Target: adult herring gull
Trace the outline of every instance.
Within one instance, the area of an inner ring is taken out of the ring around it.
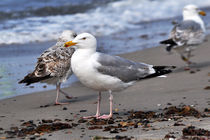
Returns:
[[[205,26],[203,21],[200,17],[199,14],[203,16],[205,16],[206,15],[204,11],[199,10],[197,6],[193,5],[188,5],[183,8],[183,20],[181,23],[175,24],[170,34],[170,35],[169,39],[159,42],[162,44],[166,44],[166,50],[169,52],[173,49],[177,51],[181,56],[182,60],[184,60],[187,64],[189,67],[192,63],[190,60],[191,55],[192,57],[191,51],[194,50],[195,46],[200,44],[204,41],[205,37]]]
[[[64,43],[67,41],[72,40],[76,37],[76,33],[70,30],[64,30],[57,41],[57,43],[42,53],[40,57],[38,57],[38,60],[34,71],[25,76],[24,79],[19,82],[20,83],[26,83],[26,85],[30,85],[30,84],[38,82],[56,85],[56,90],[57,94],[55,102],[55,104],[68,104],[66,103],[62,103],[58,101],[59,95],[60,92],[66,96],[67,98],[71,99],[71,97],[60,89],[61,83],[65,82],[72,74],[71,65],[71,57],[75,50],[72,48],[68,48],[64,47]]]
[[[113,114],[112,109],[112,104],[113,98],[112,91],[119,91],[123,90],[132,85],[137,81],[144,79],[158,76],[166,74],[171,72],[172,66],[155,66],[143,63],[135,62],[122,58],[118,56],[113,56],[97,52],[96,53],[97,42],[96,38],[92,35],[88,33],[82,33],[77,36],[73,41],[66,42],[65,45],[67,47],[74,46],[76,50],[72,56],[71,62],[73,73],[77,76],[81,83],[88,87],[93,89],[99,91],[96,115],[95,116],[83,117],[86,118],[94,117],[98,119],[107,119],[111,118]],[[110,95],[109,99],[110,101],[110,115],[100,115],[100,110],[101,92],[103,91],[108,91]]]

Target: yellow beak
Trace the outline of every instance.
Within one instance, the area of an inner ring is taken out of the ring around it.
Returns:
[[[206,16],[206,13],[204,11],[200,11],[199,14],[203,16]]]
[[[71,41],[67,42],[63,45],[66,47],[68,47],[76,45],[78,43],[75,43]]]

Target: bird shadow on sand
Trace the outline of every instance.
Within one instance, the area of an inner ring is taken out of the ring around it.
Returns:
[[[197,63],[196,63],[191,66],[190,65],[190,70],[187,71],[198,71],[202,70],[202,68],[210,67],[210,61],[205,61],[207,62]],[[177,73],[181,72],[186,71],[185,68],[185,66],[180,67],[176,68],[176,71],[175,69],[173,73]]]
[[[98,95],[96,94],[93,94],[89,95],[84,95],[77,97],[73,97],[73,99],[67,100],[69,99],[65,99],[61,102],[67,102],[72,103],[79,102],[88,101],[89,99],[93,99],[94,98],[97,102],[97,99]]]
[[[93,98],[97,99],[97,94],[93,94],[91,95],[86,95],[78,97],[72,97],[72,99],[64,99],[59,101],[62,103],[67,103],[69,104],[64,104],[63,106],[67,106],[77,102],[81,102],[86,101]],[[57,105],[53,102],[47,104],[41,105],[38,107],[36,108],[45,108],[55,106],[61,106],[63,105]]]

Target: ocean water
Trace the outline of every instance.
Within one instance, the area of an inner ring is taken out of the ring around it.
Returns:
[[[181,20],[182,8],[188,4],[196,4],[207,12],[207,16],[203,18],[207,27],[207,31],[209,34],[210,26],[210,0],[201,1],[195,0],[178,0],[174,1],[164,0],[76,0],[36,0],[28,2],[28,0],[20,0],[16,1],[12,0],[1,0],[0,3],[0,99],[16,96],[37,91],[53,89],[53,86],[47,86],[47,88],[43,88],[44,84],[35,84],[29,87],[17,84],[18,81],[25,76],[28,72],[32,72],[38,56],[46,49],[55,43],[58,36],[63,30],[70,29],[79,33],[82,32],[88,32],[93,34],[97,37],[99,46],[98,50],[110,54],[117,54],[129,52],[157,46],[160,40],[167,38],[169,31],[172,27],[171,21],[176,20]],[[64,87],[77,80],[74,76],[64,84]]]
[[[40,42],[52,40],[56,39],[58,35],[62,30],[67,29],[72,29],[78,32],[89,32],[95,35],[100,36],[109,35],[124,30],[132,28],[139,28],[139,23],[169,18],[174,17],[180,15],[183,7],[187,4],[192,3],[197,5],[201,7],[206,7],[210,6],[210,0],[201,1],[195,0],[178,0],[174,1],[162,0],[125,0],[121,1],[99,0],[80,0],[76,1],[72,0],[43,0],[34,1],[20,0],[16,1],[12,0],[1,0],[0,3],[1,20],[0,29],[0,44],[22,44],[32,42]]]

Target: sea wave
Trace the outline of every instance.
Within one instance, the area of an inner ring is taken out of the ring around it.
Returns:
[[[91,9],[96,8],[96,7],[105,5],[108,3],[114,1],[112,0],[76,0],[78,1],[70,0],[62,0],[58,3],[59,2],[55,0],[51,1],[48,1],[48,3],[44,2],[40,0],[36,1],[32,3],[24,4],[28,2],[25,0],[20,0],[17,2],[15,4],[19,4],[19,6],[14,6],[14,2],[13,3],[13,4],[7,2],[7,4],[4,3],[5,0],[3,0],[3,4],[1,0],[0,3],[0,21],[12,19],[20,19],[28,17],[42,17],[56,15],[63,15],[79,13],[83,13]],[[23,4],[23,6],[20,6],[20,4]],[[10,9],[9,7],[10,5]]]
[[[0,44],[21,44],[39,41],[40,42],[44,41],[55,40],[58,36],[63,30],[68,29],[74,30],[77,32],[89,32],[97,36],[103,36],[108,35],[131,28],[139,28],[141,22],[150,21],[161,19],[172,18],[176,16],[180,16],[182,9],[186,4],[190,4],[192,3],[197,5],[200,7],[205,7],[210,6],[210,0],[201,1],[193,0],[178,0],[174,1],[162,0],[126,0],[120,1],[111,2],[105,5],[99,6],[95,8],[85,8],[81,6],[77,6],[76,12],[69,13],[65,13],[65,9],[61,12],[57,12],[57,15],[55,9],[50,9],[52,14],[47,15],[43,12],[48,8],[41,9],[45,10],[39,14],[43,15],[35,15],[31,17],[12,19],[1,21],[0,30]]]

